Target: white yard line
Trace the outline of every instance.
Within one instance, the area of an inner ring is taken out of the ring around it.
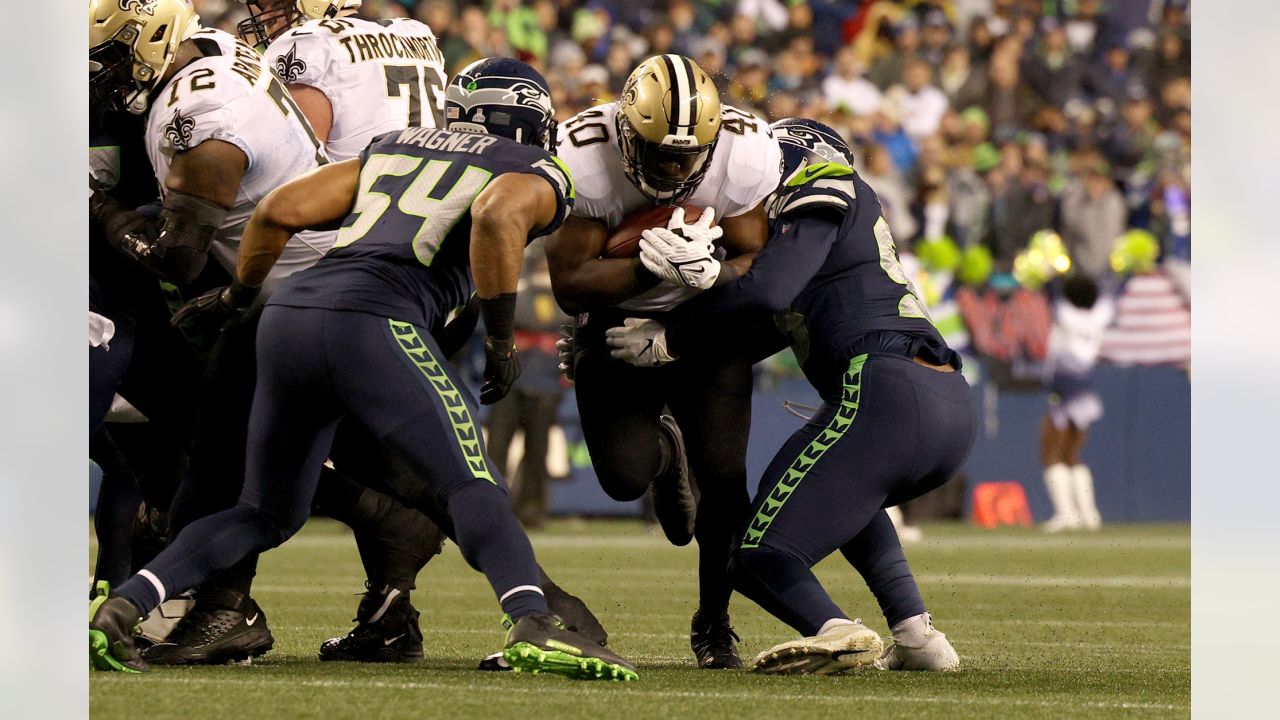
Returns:
[[[409,690],[472,690],[489,692],[542,695],[557,694],[574,696],[611,694],[615,697],[648,697],[657,700],[670,698],[753,701],[770,700],[847,704],[851,698],[848,694],[824,695],[813,693],[777,693],[764,688],[757,692],[650,690],[635,686],[610,684],[604,687],[583,683],[563,684],[544,683],[536,687],[516,687],[491,683],[450,683],[423,681],[403,682],[341,680],[283,680],[260,678],[249,679],[202,677],[182,677],[154,674],[146,678],[124,678],[121,682],[143,682],[148,684],[273,686],[292,687]],[[1047,700],[997,698],[968,698],[891,694],[873,695],[858,691],[856,701],[898,705],[918,704],[993,707],[1083,708],[1150,711],[1173,711],[1190,709],[1188,704],[1111,701],[1088,701],[1076,699]],[[857,686],[850,684],[847,688],[852,692]]]

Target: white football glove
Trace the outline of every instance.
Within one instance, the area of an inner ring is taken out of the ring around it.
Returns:
[[[622,327],[609,328],[606,332],[606,342],[611,348],[611,356],[639,367],[657,367],[676,360],[667,350],[664,326],[656,320],[636,318],[626,318]]]
[[[668,221],[667,229],[673,231],[680,231],[684,238],[690,241],[710,245],[723,236],[723,228],[713,225],[715,218],[715,212],[713,208],[704,209],[697,223],[685,224],[685,209],[681,207],[676,207]]]

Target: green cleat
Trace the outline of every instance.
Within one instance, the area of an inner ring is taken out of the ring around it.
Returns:
[[[97,585],[98,595],[90,602],[89,651],[90,666],[97,670],[139,673],[148,671],[148,665],[140,656],[134,644],[134,636],[143,617],[129,601],[119,597],[109,597],[109,584],[101,580]]]
[[[639,678],[634,665],[609,650],[594,643],[578,633],[567,630],[559,619],[550,614],[537,614],[523,617],[512,625],[508,618],[503,621],[509,628],[507,643],[503,656],[513,671],[535,674],[546,673],[561,675],[574,679],[595,680],[632,681]]]

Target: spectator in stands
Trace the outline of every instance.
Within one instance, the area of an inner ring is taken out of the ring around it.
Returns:
[[[970,50],[962,45],[956,45],[949,49],[943,61],[938,77],[938,85],[946,95],[952,108],[967,108],[981,104],[987,92],[987,78],[980,67],[974,67],[971,62]]]
[[[1062,195],[1060,233],[1076,269],[1090,278],[1098,279],[1109,273],[1109,260],[1115,241],[1125,229],[1127,216],[1125,203],[1112,178],[1110,165],[1100,157],[1090,163],[1084,175],[1068,184]]]
[[[889,151],[882,146],[872,144],[865,148],[863,175],[864,179],[875,192],[880,201],[885,219],[896,242],[908,248],[910,242],[916,235],[917,224],[911,213],[911,193],[904,179],[903,174],[896,166]]]
[[[1067,44],[1066,32],[1056,20],[1048,17],[1044,22],[1044,33],[1034,53],[1025,63],[1024,72],[1026,82],[1044,103],[1060,107],[1080,93],[1081,71]]]
[[[904,15],[892,26],[893,46],[891,50],[873,63],[866,77],[879,88],[883,90],[901,82],[908,62],[919,57],[920,37],[918,23],[914,15],[909,13]]]
[[[888,101],[899,109],[902,127],[909,138],[918,145],[923,139],[937,132],[941,118],[948,108],[948,101],[946,95],[932,83],[932,68],[924,59],[915,59],[907,63],[903,73],[903,83],[890,89],[886,96]]]
[[[940,70],[944,59],[952,46],[953,36],[952,26],[945,12],[939,8],[934,8],[927,11],[922,24],[920,56],[923,60],[927,61],[935,73]]]
[[[883,100],[880,90],[863,76],[863,68],[855,50],[852,46],[846,46],[837,53],[835,63],[835,71],[826,77],[822,84],[823,94],[828,105],[833,108],[843,107],[853,113],[860,115],[870,115],[878,110]]]

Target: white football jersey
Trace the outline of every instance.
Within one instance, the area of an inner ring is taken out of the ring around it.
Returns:
[[[352,17],[310,21],[287,32],[270,44],[263,62],[283,83],[311,86],[326,94],[333,108],[333,123],[325,149],[335,162],[355,157],[378,135],[408,127],[438,128],[443,116],[447,78],[443,58],[432,30],[421,22],[406,18],[378,21]]]
[[[245,153],[247,163],[234,205],[216,234],[210,252],[229,271],[234,273],[240,238],[257,204],[274,188],[328,161],[312,130],[282,84],[270,72],[264,72],[258,52],[226,32],[206,28],[192,37],[205,55],[177,72],[154,98],[147,120],[146,148],[163,194],[173,154],[196,147],[208,139],[233,143]],[[303,232],[292,237],[268,278],[268,290],[281,278],[316,263],[335,242],[336,232]]]
[[[585,110],[559,126],[557,154],[569,168],[578,192],[572,214],[601,221],[610,229],[617,227],[628,214],[653,204],[625,175],[616,134],[617,103],[610,103]],[[696,190],[681,203],[715,209],[717,220],[740,215],[752,209],[774,191],[781,179],[782,159],[779,146],[767,122],[727,105],[722,105],[722,128],[706,174]],[[663,284],[619,304],[621,308],[646,311],[668,310],[697,294],[697,290]]]

